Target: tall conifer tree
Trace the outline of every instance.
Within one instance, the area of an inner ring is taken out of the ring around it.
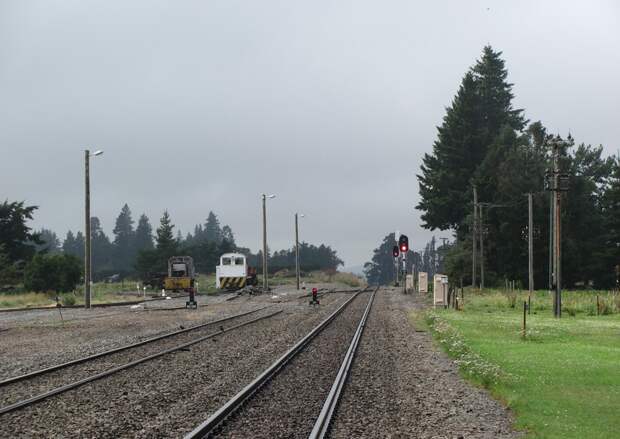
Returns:
[[[222,241],[222,230],[218,219],[216,215],[210,210],[205,226],[205,237],[208,242],[214,242],[218,244]]]
[[[166,209],[160,221],[160,225],[156,231],[156,235],[157,249],[165,252],[174,250],[176,247],[176,242],[173,231],[174,225],[172,224],[170,216]]]
[[[458,92],[447,111],[442,124],[438,129],[438,136],[433,146],[433,153],[424,156],[419,179],[421,200],[417,207],[423,211],[422,218],[425,228],[446,230],[452,228],[461,231],[471,206],[472,180],[478,168],[485,158],[489,147],[505,126],[516,131],[522,130],[525,123],[521,111],[512,107],[512,84],[506,82],[507,72],[500,52],[496,52],[488,45],[484,48],[482,57],[464,77]]]
[[[131,216],[131,211],[126,203],[122,208],[120,213],[116,220],[115,228],[113,229],[114,237],[115,255],[114,264],[117,269],[123,271],[128,271],[133,263],[133,259],[135,258],[135,249],[134,242],[135,234],[133,228],[134,221]]]
[[[150,250],[154,249],[152,232],[152,227],[148,218],[145,214],[142,214],[139,219],[137,227],[136,226],[134,245],[137,252],[144,250]]]

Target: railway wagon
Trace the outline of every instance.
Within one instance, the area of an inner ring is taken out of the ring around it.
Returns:
[[[240,253],[225,253],[220,258],[220,262],[216,269],[216,288],[221,289],[239,289],[249,285],[257,285],[256,269],[248,266],[246,256]]]

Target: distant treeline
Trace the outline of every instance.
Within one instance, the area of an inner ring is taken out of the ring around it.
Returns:
[[[183,236],[179,230],[175,231],[175,227],[168,212],[165,210],[154,233],[149,218],[144,214],[140,215],[136,227],[129,206],[125,204],[117,217],[111,238],[106,235],[98,218],[91,217],[91,240],[93,276],[95,280],[101,280],[116,274],[122,277],[136,277],[147,279],[151,274],[166,271],[168,257],[175,255],[188,255],[193,257],[197,271],[201,273],[213,273],[221,255],[227,252],[239,252],[247,255],[249,264],[260,269],[262,265],[262,252],[254,253],[248,248],[237,246],[232,229],[227,225],[221,226],[216,214],[210,211],[203,225],[198,223],[191,232]],[[83,262],[85,240],[82,232],[68,231],[62,244],[54,231],[44,228],[37,232],[30,232],[26,240],[30,249],[24,259],[29,260],[36,253],[73,255]],[[301,267],[303,271],[324,270],[334,270],[343,263],[329,246],[322,245],[316,246],[304,242],[300,244],[300,255]],[[293,249],[277,251],[269,257],[269,271],[273,272],[285,269],[295,269],[295,253]],[[31,205],[26,212],[30,217],[23,217],[24,227],[27,220],[32,218],[32,212],[37,208]],[[10,240],[7,232],[6,238],[0,235],[0,239]]]
[[[385,285],[393,283],[395,278],[395,261],[392,252],[393,247],[396,243],[395,232],[385,236],[380,246],[374,250],[372,260],[364,265],[364,272],[368,283],[372,285]],[[453,244],[445,243],[438,247],[434,235],[422,251],[418,252],[410,249],[407,255],[407,272],[411,273],[414,271],[427,273],[431,280],[436,273],[444,273],[444,268],[445,257]]]

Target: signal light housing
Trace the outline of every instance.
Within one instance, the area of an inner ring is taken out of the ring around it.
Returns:
[[[408,238],[406,235],[401,235],[399,239],[399,246],[400,252],[405,254],[407,253],[409,249],[409,245]]]
[[[393,248],[392,254],[394,258],[397,258],[399,255],[399,247],[395,245]]]

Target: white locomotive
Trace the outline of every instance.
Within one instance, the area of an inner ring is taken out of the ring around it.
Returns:
[[[220,262],[216,269],[216,288],[221,289],[239,289],[249,285],[257,285],[256,269],[248,266],[245,255],[238,253],[225,253],[220,258]]]

